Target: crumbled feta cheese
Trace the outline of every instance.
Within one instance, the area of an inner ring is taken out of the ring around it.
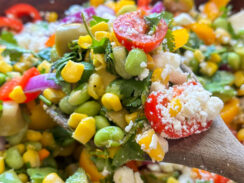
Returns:
[[[146,62],[142,62],[140,65],[141,68],[146,68],[147,67],[147,63]]]
[[[239,31],[244,29],[244,21],[243,23],[244,15],[244,10],[241,11],[229,17],[229,20],[232,25],[235,32],[237,33]]]
[[[139,80],[141,80],[141,81],[145,79],[149,74],[149,69],[145,68],[141,74],[139,75],[138,76]]]
[[[107,170],[107,167],[105,167],[102,172],[101,174],[104,176],[106,176],[110,174],[110,171]]]
[[[207,102],[206,112],[208,113],[208,118],[206,119],[210,120],[214,120],[216,118],[216,114],[219,114],[220,110],[223,108],[223,104],[222,100],[221,100],[217,97],[214,96],[210,98]]]
[[[181,14],[177,16],[174,18],[174,22],[178,25],[182,25],[183,26],[187,25],[192,24],[195,22],[194,20],[189,14],[185,13],[181,13]]]
[[[142,179],[141,178],[139,173],[138,172],[134,173],[133,170],[125,166],[122,167],[116,170],[114,174],[113,179],[115,183],[143,183]]]
[[[152,137],[150,145],[149,143],[149,148],[152,149],[157,149],[158,139],[156,134],[153,134]]]
[[[157,52],[153,57],[153,59],[155,63],[155,67],[158,68],[163,68],[168,64],[172,65],[174,68],[178,68],[180,66],[181,60],[181,56],[178,54],[173,53],[169,52],[164,52],[161,50]]]
[[[130,131],[133,126],[133,121],[129,121],[131,122],[125,127],[125,131],[128,132]]]
[[[154,82],[152,82],[150,90],[151,92],[155,91],[164,90],[165,89],[165,85],[164,85],[158,81]]]

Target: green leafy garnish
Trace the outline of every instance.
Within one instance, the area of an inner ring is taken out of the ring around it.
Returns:
[[[6,31],[2,31],[0,38],[2,40],[12,44],[17,45],[17,41],[14,37],[14,34],[11,32]]]
[[[101,22],[106,22],[106,24],[109,20],[110,19],[105,19],[101,17],[95,16],[92,17],[94,18],[90,21],[90,25],[91,27]]]
[[[39,51],[38,54],[39,58],[42,60],[51,61],[51,54],[52,48],[50,47],[46,48],[45,48]]]
[[[63,128],[59,126],[54,128],[53,129],[52,127],[51,132],[53,135],[56,143],[61,146],[65,146],[69,145],[74,142],[74,140],[71,136],[71,133]]]
[[[194,32],[190,32],[189,37],[189,39],[186,45],[187,46],[192,47],[190,48],[196,49],[200,48],[200,47],[203,43],[204,42],[200,39],[199,38]]]
[[[230,5],[222,7],[221,6],[220,10],[222,13],[223,14],[219,17],[227,19],[229,15],[230,15],[232,10],[232,6]]]
[[[55,173],[58,171],[56,169],[47,167],[45,168],[31,168],[27,169],[27,174],[30,176],[31,182],[40,183],[42,183],[43,180],[48,174],[56,172]]]
[[[117,74],[115,68],[114,61],[114,57],[111,43],[109,42],[108,41],[105,51],[105,57],[106,67],[107,71],[113,74]]]
[[[164,39],[162,45],[164,51],[168,50],[172,52],[173,52],[175,47],[174,37],[172,33],[172,30],[170,29],[168,29]]]

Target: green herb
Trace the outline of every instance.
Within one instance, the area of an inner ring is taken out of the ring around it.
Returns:
[[[128,142],[123,145],[122,146],[115,155],[113,160],[112,164],[115,168],[119,167],[132,160],[137,160],[142,161],[140,160],[145,160],[146,155],[145,154],[141,149],[141,147],[136,143],[135,139],[135,135],[134,135],[127,141]]]
[[[222,13],[222,15],[220,17],[227,19],[229,15],[230,15],[232,10],[232,6],[230,5],[222,7],[221,6],[220,10]]]
[[[51,101],[46,98],[42,95],[39,95],[39,99],[43,101],[46,105],[50,106],[52,103]]]
[[[12,44],[17,45],[17,41],[14,37],[14,34],[11,32],[6,31],[2,31],[1,36],[0,34],[0,39],[7,42]]]
[[[232,85],[235,79],[234,75],[232,73],[225,71],[217,71],[213,77],[211,78],[211,82],[218,83],[220,85]]]
[[[66,130],[63,128],[59,126],[54,128],[53,128],[50,130],[54,137],[56,143],[61,146],[67,146],[74,142],[74,140],[71,136],[71,133]]]
[[[214,181],[212,180],[207,181],[205,180],[196,180],[196,183],[214,183]]]
[[[51,54],[52,48],[50,47],[46,48],[45,48],[39,51],[38,54],[39,58],[42,60],[51,61]]]
[[[85,172],[82,168],[78,168],[78,170],[76,170],[76,172],[65,180],[67,181],[64,182],[69,183],[89,183],[89,180]]]
[[[90,25],[91,27],[101,22],[106,22],[106,24],[109,20],[110,19],[105,19],[101,17],[95,16],[92,17],[94,18],[90,21]]]
[[[186,45],[187,46],[192,47],[190,48],[196,49],[200,48],[200,47],[203,43],[203,41],[199,39],[197,35],[193,32],[190,32],[189,40],[188,41]]]
[[[56,169],[47,167],[45,168],[31,168],[27,169],[27,174],[30,176],[31,182],[40,183],[42,183],[43,180],[48,174],[56,172],[55,173],[58,171]]]
[[[227,28],[229,33],[231,34],[232,38],[237,39],[241,38],[240,37],[240,35],[236,34],[231,23],[229,22],[228,21]]]
[[[111,43],[109,41],[108,43],[105,50],[105,57],[106,67],[107,71],[113,74],[117,74],[115,68],[114,61],[114,57]]]

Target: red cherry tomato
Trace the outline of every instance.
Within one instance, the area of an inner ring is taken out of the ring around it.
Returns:
[[[10,28],[16,31],[16,32],[20,32],[23,28],[23,25],[21,21],[17,19],[5,17],[0,17],[0,27],[5,27]]]
[[[158,26],[156,32],[152,35],[147,35],[148,27],[144,19],[145,13],[145,11],[140,10],[142,11],[138,11],[124,14],[118,17],[114,22],[113,26],[114,32],[119,42],[123,45],[129,50],[133,48],[139,48],[145,51],[145,52],[149,52],[155,49],[163,40],[168,29],[166,24],[164,20],[161,20]]]
[[[23,89],[24,89],[28,82],[30,78],[31,78],[40,74],[40,72],[34,67],[31,68],[24,72],[23,76],[22,77],[20,83],[20,87],[21,85]]]
[[[150,123],[152,128],[158,133],[162,133],[164,134],[166,138],[172,138],[174,139],[186,137],[191,135],[197,132],[201,132],[207,130],[210,126],[212,122],[213,121],[208,121],[206,125],[207,126],[203,126],[201,122],[197,122],[191,123],[189,124],[187,120],[180,120],[181,126],[183,128],[175,130],[174,125],[171,120],[167,118],[165,113],[165,116],[163,110],[168,107],[169,102],[170,102],[165,93],[163,93],[159,91],[160,92],[153,92],[149,95],[144,107],[145,114]],[[178,85],[173,88],[173,97],[179,96],[183,91],[182,87],[178,89]],[[188,85],[190,84],[194,85],[194,83],[188,83]]]
[[[38,10],[32,6],[28,4],[24,3],[18,3],[20,4],[16,4],[7,9],[5,12],[8,18],[9,17],[19,19],[24,16],[30,16],[33,20],[34,21],[41,20],[41,17]]]
[[[0,100],[5,101],[12,100],[9,97],[10,92],[14,89],[15,86],[19,85],[20,79],[21,78],[15,78],[3,84],[0,88]]]

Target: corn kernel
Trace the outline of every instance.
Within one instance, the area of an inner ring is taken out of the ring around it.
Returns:
[[[39,131],[31,130],[27,130],[26,135],[26,139],[29,141],[37,141],[41,140],[42,136],[42,135]]]
[[[54,147],[55,145],[55,141],[53,136],[52,133],[45,131],[44,131],[42,135],[42,137],[41,142],[44,147]]]
[[[104,93],[104,84],[102,78],[99,74],[95,73],[91,75],[88,82],[88,94],[95,99],[99,99],[99,97],[101,97]]]
[[[226,44],[230,42],[231,41],[231,37],[229,33],[224,29],[220,28],[217,28],[215,32],[217,41],[222,44]]]
[[[24,163],[28,163],[32,168],[35,167],[39,167],[40,165],[40,160],[38,152],[32,149],[28,149],[23,155],[23,159]]]
[[[21,155],[22,154],[25,152],[25,145],[23,144],[19,144],[15,146],[17,147],[17,148]]]
[[[129,124],[132,120],[132,122],[136,122],[134,121],[136,120],[138,116],[138,112],[136,112],[129,114],[125,114],[125,121]]]
[[[109,32],[103,31],[96,31],[95,34],[95,39],[99,41],[103,39],[104,38],[109,38],[107,39],[111,40],[111,34]]]
[[[111,35],[111,41],[115,43],[116,46],[121,46],[121,45],[116,36],[114,32],[112,32]]]
[[[98,6],[104,3],[104,0],[90,0],[90,5],[93,6],[97,7]]]
[[[170,103],[170,107],[169,112],[172,117],[174,117],[181,111],[182,107],[182,105],[179,99],[177,98],[173,98]]]
[[[194,56],[199,62],[203,62],[205,57],[204,57],[203,53],[199,50],[195,50],[197,51],[194,51]]]
[[[151,160],[158,161],[162,161],[164,157],[165,153],[154,130],[153,129],[149,129],[151,130],[146,131],[141,134],[138,134],[136,138],[137,143],[141,146],[142,150],[149,154],[149,156],[153,159]],[[151,144],[155,144],[155,147],[151,147]]]
[[[83,144],[85,144],[94,136],[96,129],[95,123],[95,119],[92,117],[89,117],[82,119],[75,130],[72,136],[75,139]]]
[[[215,63],[219,63],[221,60],[221,58],[219,54],[217,53],[213,53],[212,55],[211,53],[210,60],[211,61]]]
[[[91,31],[94,35],[96,31],[109,31],[109,28],[108,23],[104,22],[101,22],[91,27]]]
[[[47,13],[46,17],[45,17],[48,22],[55,22],[58,18],[58,14],[55,12],[50,12],[48,13]]]
[[[155,66],[154,60],[153,59],[151,55],[147,54],[147,67],[149,70],[153,70]]]
[[[85,114],[75,113],[75,112],[71,114],[68,120],[68,126],[70,126],[72,128],[76,128],[81,120],[87,117],[89,117]]]
[[[28,182],[28,177],[25,173],[22,173],[18,174],[18,176],[22,183],[24,183]]]
[[[111,110],[111,109],[117,112],[118,111],[122,110],[122,106],[120,100],[118,96],[112,93],[105,93],[102,97],[101,101],[102,101],[103,106],[109,110]]]
[[[244,142],[244,128],[242,128],[242,129],[238,131],[237,136],[238,140],[242,142],[243,140]]]
[[[14,101],[18,103],[23,103],[26,99],[26,97],[23,90],[21,86],[15,86],[17,87],[13,87],[15,88],[10,92],[9,97]]]
[[[131,0],[120,0],[116,3],[115,10],[116,14],[123,6],[130,5],[135,5],[135,2]]]
[[[234,82],[237,87],[240,87],[243,83],[244,85],[244,72],[242,71],[237,71],[237,73],[236,71],[234,75],[235,77],[235,78]]]
[[[105,62],[104,55],[102,54],[92,54],[93,65],[94,65],[96,71],[98,71],[106,68],[106,64]]]
[[[45,89],[43,92],[43,96],[53,103],[55,103],[55,104],[59,102],[65,95],[65,93],[61,90],[60,90],[49,88]]]
[[[84,65],[80,63],[76,63],[70,60],[65,66],[62,70],[61,73],[62,78],[67,82],[71,83],[75,83],[79,81],[81,79],[84,69]]]
[[[5,73],[9,72],[13,70],[13,67],[9,64],[6,62],[2,60],[0,60],[0,72]]]
[[[2,174],[5,170],[5,168],[4,157],[0,157],[0,174]]]
[[[64,183],[64,181],[55,173],[51,173],[49,174],[43,179],[42,183]]]
[[[173,177],[169,177],[167,181],[167,183],[178,183],[180,182]]]
[[[205,75],[210,77],[210,76],[214,75],[218,68],[217,64],[209,61],[205,62],[200,63],[200,72]]]
[[[18,63],[14,64],[14,70],[19,72],[23,72],[22,73],[29,68],[29,64],[28,64],[24,62],[16,62]]]
[[[84,36],[80,36],[78,40],[78,43],[81,48],[86,49],[87,49],[91,46],[92,42],[92,38],[88,35]]]
[[[44,61],[40,64],[39,64],[37,68],[39,72],[44,73],[49,73],[51,69],[51,65],[48,61]]]

